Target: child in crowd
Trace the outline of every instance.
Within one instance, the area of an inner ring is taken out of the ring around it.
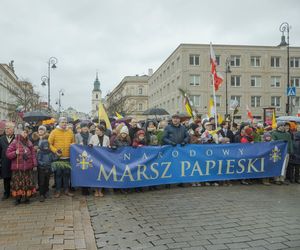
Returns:
[[[39,150],[37,154],[38,166],[39,188],[40,198],[40,202],[44,202],[48,192],[49,192],[49,183],[51,172],[51,165],[57,158],[55,154],[50,150],[48,140],[46,139],[40,142]]]

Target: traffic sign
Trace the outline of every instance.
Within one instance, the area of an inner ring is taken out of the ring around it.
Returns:
[[[288,88],[287,89],[287,96],[296,96],[296,87],[290,87]]]

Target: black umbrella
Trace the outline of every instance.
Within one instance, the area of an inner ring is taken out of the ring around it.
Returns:
[[[161,115],[169,115],[169,114],[165,109],[159,108],[151,108],[147,110],[142,114],[145,115],[156,115],[154,116]]]
[[[48,113],[45,111],[32,111],[30,112],[26,112],[23,117],[23,120],[27,122],[36,122],[50,119],[51,118],[53,117]]]

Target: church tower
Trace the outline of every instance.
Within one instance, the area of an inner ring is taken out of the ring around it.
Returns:
[[[98,78],[98,71],[96,74],[96,78],[94,82],[94,87],[92,93],[92,116],[93,118],[98,116],[98,106],[100,100],[101,102],[102,94],[100,87],[100,82]]]

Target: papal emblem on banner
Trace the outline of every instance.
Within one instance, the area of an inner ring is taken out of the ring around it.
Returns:
[[[272,153],[270,155],[270,161],[271,159],[274,163],[280,160],[281,158],[281,156],[280,149],[276,146],[272,149]]]
[[[79,155],[77,159],[76,158],[77,162],[77,166],[78,166],[83,170],[88,170],[86,169],[91,168],[93,167],[92,163],[93,161],[86,151],[84,151],[80,154]]]

